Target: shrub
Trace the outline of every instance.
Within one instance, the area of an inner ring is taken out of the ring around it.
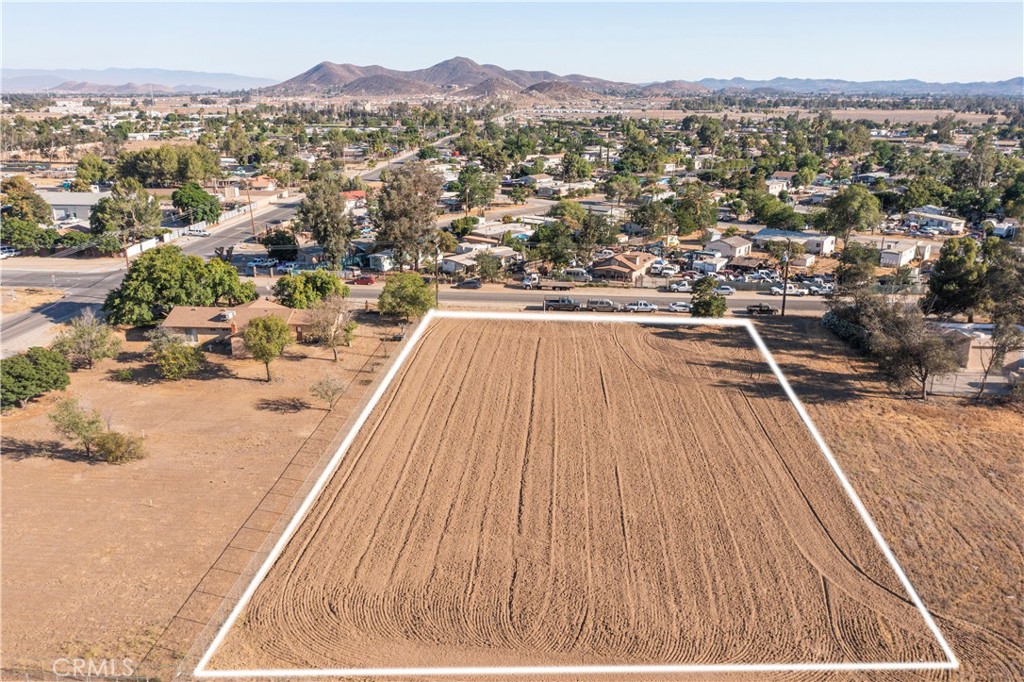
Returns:
[[[205,360],[203,353],[200,349],[183,343],[172,343],[165,346],[154,356],[160,376],[164,379],[177,380],[192,376],[200,370]]]
[[[81,315],[70,322],[68,327],[58,335],[51,348],[65,357],[72,366],[92,368],[97,361],[116,356],[121,348],[120,340],[116,337],[112,328],[100,321],[90,309],[86,309]]]
[[[128,368],[121,368],[111,371],[111,378],[116,381],[123,382],[128,382],[132,381],[134,376],[132,370]]]
[[[95,450],[96,457],[112,464],[120,464],[141,459],[146,456],[143,446],[143,442],[140,437],[115,431],[108,430],[97,437],[92,444]]]

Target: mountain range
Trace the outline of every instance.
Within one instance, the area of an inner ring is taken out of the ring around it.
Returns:
[[[549,71],[510,70],[493,64],[481,64],[464,57],[455,57],[423,69],[403,71],[376,65],[362,66],[325,61],[283,82],[233,74],[157,69],[52,70],[2,69],[2,91],[126,95],[191,93],[241,90],[258,88],[280,95],[337,94],[356,96],[413,96],[450,93],[471,97],[537,97],[562,100],[591,99],[603,94],[651,97],[696,94],[714,91],[749,92],[762,94],[973,95],[1024,97],[1024,77],[994,82],[940,83],[911,79],[860,82],[835,79],[778,78],[763,80],[705,78],[697,81],[672,80],[652,83],[627,83],[577,74],[559,75]],[[543,83],[559,83],[566,87],[536,89]]]
[[[0,72],[0,87],[5,93],[16,92],[24,93],[49,91],[60,92],[79,92],[121,94],[144,94],[151,91],[155,93],[231,91],[263,87],[277,83],[272,79],[251,77],[228,73],[217,73],[149,68],[70,69],[20,69],[4,67]],[[124,92],[117,89],[127,87],[138,88],[139,92]]]

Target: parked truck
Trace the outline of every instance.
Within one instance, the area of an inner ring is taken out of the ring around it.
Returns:
[[[779,309],[771,305],[763,303],[755,303],[747,306],[746,310],[749,315],[775,315],[779,313]]]
[[[560,297],[556,298],[546,298],[543,303],[543,308],[546,312],[548,310],[565,311],[578,311],[582,308],[581,304],[578,300],[566,297]]]
[[[529,273],[524,278],[522,282],[522,288],[529,290],[540,290],[544,289],[557,290],[571,290],[576,286],[571,282],[561,281],[550,278],[541,277],[538,273]]]

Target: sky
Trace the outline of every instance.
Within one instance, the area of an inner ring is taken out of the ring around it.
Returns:
[[[671,79],[804,77],[873,80],[913,78],[940,82],[1004,80],[1024,74],[1024,2],[857,2],[501,3],[309,3],[261,2],[191,3],[48,3],[3,1],[0,56],[6,68],[69,68],[148,67],[232,73],[285,80],[323,61],[375,64],[402,70],[422,68],[457,55],[511,69],[547,70],[639,83]]]

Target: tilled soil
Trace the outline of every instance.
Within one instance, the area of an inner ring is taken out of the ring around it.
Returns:
[[[615,324],[440,319],[432,324],[365,425],[333,477],[214,656],[210,668],[338,668],[619,664],[808,663],[943,660],[942,652],[789,400],[743,329]]]

